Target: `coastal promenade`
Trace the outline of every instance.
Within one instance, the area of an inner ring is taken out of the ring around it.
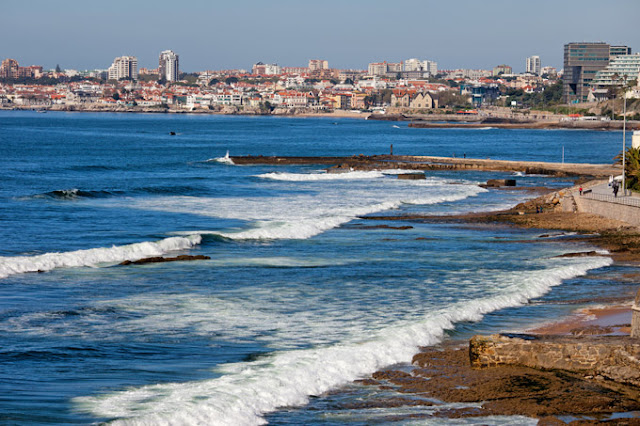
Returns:
[[[640,194],[634,193],[624,196],[619,193],[617,197],[613,193],[607,182],[600,182],[586,190],[581,195],[574,192],[573,196],[578,211],[595,214],[608,218],[622,221],[634,226],[640,227]]]

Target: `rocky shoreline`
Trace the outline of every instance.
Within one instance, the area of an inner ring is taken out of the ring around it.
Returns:
[[[631,379],[640,375],[634,356],[629,354],[631,365],[615,357],[640,350],[640,342],[629,337],[631,301],[634,295],[619,295],[608,301],[615,306],[599,311],[594,310],[577,318],[603,317],[604,321],[572,319],[531,331],[535,344],[526,336],[497,336],[477,337],[477,342],[446,342],[436,347],[425,348],[413,358],[411,372],[390,369],[381,371],[360,382],[365,385],[393,390],[406,396],[409,405],[438,405],[435,401],[477,404],[473,407],[438,411],[435,416],[448,418],[522,415],[540,420],[538,424],[553,425],[568,424],[583,425],[610,422],[617,424],[640,424],[640,419],[627,413],[640,411],[640,386]],[[626,223],[590,214],[559,211],[556,192],[540,190],[544,195],[505,211],[447,216],[426,216],[366,217],[361,219],[463,223],[472,226],[476,224],[546,229],[578,233],[575,237],[565,236],[606,249],[615,262],[640,267],[640,230]],[[594,364],[563,368],[552,364],[543,369],[539,361],[527,364],[526,359],[544,359],[542,353],[556,350],[578,363],[584,354],[590,355]],[[514,362],[499,362],[492,367],[472,365],[473,351],[489,354],[489,358],[514,356]],[[396,406],[400,403],[392,398],[387,406],[384,397],[366,402],[377,407]],[[597,357],[604,357],[613,364],[609,367]],[[508,350],[490,349],[503,343]],[[640,273],[628,278],[638,283]],[[608,303],[604,297],[600,302]]]

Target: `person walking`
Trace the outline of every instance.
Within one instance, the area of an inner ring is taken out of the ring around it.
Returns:
[[[617,194],[619,189],[619,185],[617,181],[615,179],[612,184],[613,191],[614,195],[614,197],[617,197]]]

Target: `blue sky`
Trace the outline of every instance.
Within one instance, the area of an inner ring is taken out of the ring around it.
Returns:
[[[313,2],[306,0],[171,0],[112,0],[108,1],[68,0],[4,1],[0,8],[2,31],[0,38],[0,59],[15,58],[22,65],[82,69],[107,68],[116,56],[133,55],[138,57],[140,67],[156,68],[160,50],[172,49],[180,55],[180,67],[184,72],[209,69],[250,68],[254,62],[277,63],[284,66],[306,66],[309,58],[328,59],[330,67],[366,69],[368,62],[397,61],[415,57],[437,61],[440,69],[467,68],[489,68],[502,63],[510,65],[517,71],[523,71],[526,56],[539,55],[543,64],[562,68],[563,44],[573,41],[601,41],[632,46],[634,52],[640,51],[640,31],[637,23],[640,16],[640,0],[460,0],[456,1],[406,0],[399,2],[371,0],[328,0]]]

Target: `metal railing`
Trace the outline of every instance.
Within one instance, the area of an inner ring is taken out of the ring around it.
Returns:
[[[617,197],[612,194],[607,194],[588,192],[590,193],[583,193],[582,197],[589,199],[618,204],[636,207],[640,208],[640,198],[631,196],[623,196],[619,193]]]

